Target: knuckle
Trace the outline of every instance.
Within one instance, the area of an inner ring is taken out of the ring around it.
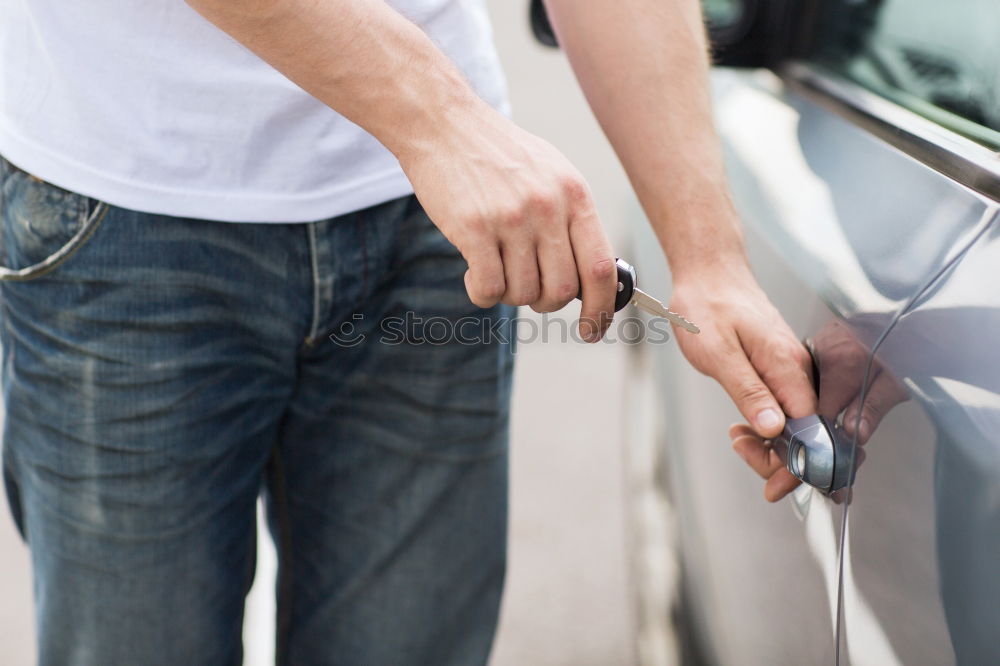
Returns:
[[[807,367],[809,360],[808,352],[796,341],[790,341],[782,339],[764,340],[763,345],[764,358],[775,365],[775,370],[790,371],[794,368],[800,368]]]
[[[539,189],[529,193],[526,198],[524,204],[524,209],[526,213],[537,215],[547,218],[554,217],[558,212],[559,208],[557,199],[552,193]]]
[[[755,382],[741,385],[736,388],[734,397],[739,404],[751,404],[763,401],[769,399],[770,394],[766,387],[760,383]]]
[[[776,359],[783,358],[790,358],[794,352],[792,347],[788,345],[784,339],[764,336],[757,338],[757,343],[761,346],[763,351],[768,357]]]
[[[482,286],[479,291],[480,296],[485,299],[491,301],[491,304],[495,304],[504,294],[504,284],[498,280],[487,280]]]
[[[549,313],[557,311],[559,307],[550,301],[543,299],[539,299],[539,300],[531,304],[531,309],[536,312],[541,314],[544,313]]]
[[[461,228],[461,236],[467,238],[472,237],[476,237],[484,233],[486,229],[486,219],[482,214],[474,210],[464,210],[456,214],[456,218]]]
[[[512,211],[505,211],[500,214],[500,221],[504,228],[510,231],[517,231],[524,228],[526,226],[527,216],[522,210],[514,210]]]
[[[524,287],[516,294],[517,305],[529,305],[540,300],[540,294],[539,289],[537,287]]]
[[[503,297],[505,289],[505,280],[494,271],[485,270],[479,265],[471,265],[465,279],[468,294],[472,302],[479,307],[490,307],[494,305]]]
[[[483,308],[492,307],[496,302],[496,300],[491,300],[481,292],[474,289],[468,289],[468,295],[471,302],[478,307]]]
[[[561,182],[561,189],[566,199],[571,203],[577,206],[589,204],[590,194],[588,186],[578,174],[572,174],[563,178]]]
[[[475,295],[474,293],[470,293],[470,301],[477,307],[485,309],[493,307],[497,302],[497,300],[492,300],[484,298],[480,296]]]
[[[526,214],[523,206],[508,206],[500,207],[490,215],[495,224],[499,224],[503,229],[516,229],[522,226],[526,218]]]
[[[615,262],[612,258],[608,257],[593,262],[589,268],[589,275],[593,280],[601,282],[607,281],[616,276]]]
[[[808,354],[802,345],[797,340],[791,339],[778,341],[774,343],[776,348],[773,353],[788,361],[799,364],[806,358]]]
[[[493,306],[500,300],[500,296],[494,296],[481,291],[473,290],[469,290],[469,297],[473,304],[481,308],[488,308]]]
[[[553,299],[557,302],[563,304],[567,303],[576,297],[578,293],[578,286],[576,283],[567,281],[558,284],[553,291]]]

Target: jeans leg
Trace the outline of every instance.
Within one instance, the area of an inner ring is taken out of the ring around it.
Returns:
[[[290,287],[296,241],[302,255],[304,236],[288,228],[266,228],[159,217],[112,208],[91,240],[57,268],[29,281],[2,284],[5,471],[18,499],[16,510],[32,554],[40,663],[44,666],[239,665],[243,601],[253,576],[256,503],[263,469],[294,382],[294,355],[303,317]],[[14,188],[7,190],[5,214],[52,203],[53,197],[30,203]]]
[[[280,541],[279,615],[288,618],[279,635],[279,663],[296,665],[461,666],[486,663],[495,630],[505,568],[507,497],[507,430],[513,355],[509,319],[514,310],[501,306],[483,312],[469,302],[463,286],[465,263],[412,200],[372,210],[352,221],[321,229],[331,260],[323,265],[351,267],[351,275],[335,277],[330,322],[349,324],[336,329],[363,342],[338,344],[322,337],[301,355],[299,387],[286,417],[275,459],[279,476],[270,489],[269,514]],[[393,333],[382,339],[389,317],[404,322],[408,315],[433,323],[426,331],[434,340],[400,342]],[[465,340],[439,340],[446,328],[456,329],[464,321]]]

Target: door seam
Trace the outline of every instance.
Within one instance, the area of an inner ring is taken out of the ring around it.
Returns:
[[[863,406],[867,396],[868,384],[877,351],[902,317],[912,311],[920,300],[943,276],[961,263],[970,250],[992,229],[1000,223],[1000,205],[991,202],[987,207],[977,224],[980,228],[973,233],[971,239],[962,246],[955,254],[929,276],[915,292],[897,311],[883,331],[876,339],[869,352],[859,399],[859,405]],[[841,666],[841,638],[843,630],[844,564],[844,552],[851,502],[849,498],[845,504],[838,535],[837,578],[837,599],[835,625],[835,666]],[[857,434],[852,441],[849,469],[853,469],[857,447]],[[858,433],[863,409],[858,409],[854,431]],[[854,492],[852,483],[848,492]]]

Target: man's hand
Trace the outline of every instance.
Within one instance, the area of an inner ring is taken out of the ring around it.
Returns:
[[[428,215],[467,260],[466,288],[473,303],[485,309],[500,301],[512,305],[529,305],[539,313],[560,310],[582,290],[583,300],[579,330],[584,340],[599,341],[614,317],[616,274],[615,259],[596,212],[589,188],[577,170],[550,144],[522,130],[500,114],[484,108],[475,113],[458,114],[431,140],[419,141],[420,150],[401,154],[401,163]]]
[[[810,355],[759,287],[742,257],[731,257],[696,272],[676,275],[671,307],[688,314],[701,325],[702,333],[696,336],[679,333],[676,338],[684,354],[695,368],[719,381],[752,427],[745,425],[732,426],[729,433],[735,450],[766,482],[764,491],[767,501],[777,501],[793,490],[800,482],[785,468],[776,452],[763,441],[779,435],[784,426],[785,414],[796,418],[816,413],[816,397],[812,388]]]
[[[908,399],[908,395],[902,385],[876,360],[869,369],[870,350],[858,341],[843,322],[836,320],[820,330],[811,342],[820,372],[819,401],[813,411],[824,416],[831,424],[840,420],[843,425],[843,433],[857,444],[855,464],[859,466],[864,460],[865,454],[863,448],[885,415],[900,403]],[[787,469],[771,446],[752,428],[744,423],[731,426],[729,433],[735,451],[765,482],[765,497],[772,502],[778,501],[794,489],[799,483]],[[867,391],[861,383],[869,376]]]
[[[785,414],[795,418],[815,413],[816,401],[810,378],[811,361],[808,353],[757,284],[744,259],[733,257],[693,273],[689,272],[676,275],[671,308],[686,313],[701,326],[702,332],[696,336],[678,334],[677,339],[682,351],[695,368],[719,381],[756,432],[766,439],[777,436],[783,428]]]

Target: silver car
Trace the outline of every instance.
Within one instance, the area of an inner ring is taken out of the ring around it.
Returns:
[[[993,0],[706,0],[719,69],[714,74],[716,110],[736,202],[746,224],[751,261],[763,288],[813,353],[820,410],[830,450],[816,452],[850,461],[844,489],[805,483],[776,506],[763,501],[760,480],[730,451],[726,430],[739,417],[722,390],[687,366],[674,346],[644,346],[641,359],[655,370],[655,399],[635,400],[662,415],[659,439],[661,489],[669,494],[676,517],[681,600],[676,619],[685,639],[684,663],[776,664],[1000,664],[1000,157],[1000,2]],[[646,225],[637,219],[633,256],[642,284],[668,284],[669,272]],[[807,480],[814,450],[792,459],[793,471]]]

